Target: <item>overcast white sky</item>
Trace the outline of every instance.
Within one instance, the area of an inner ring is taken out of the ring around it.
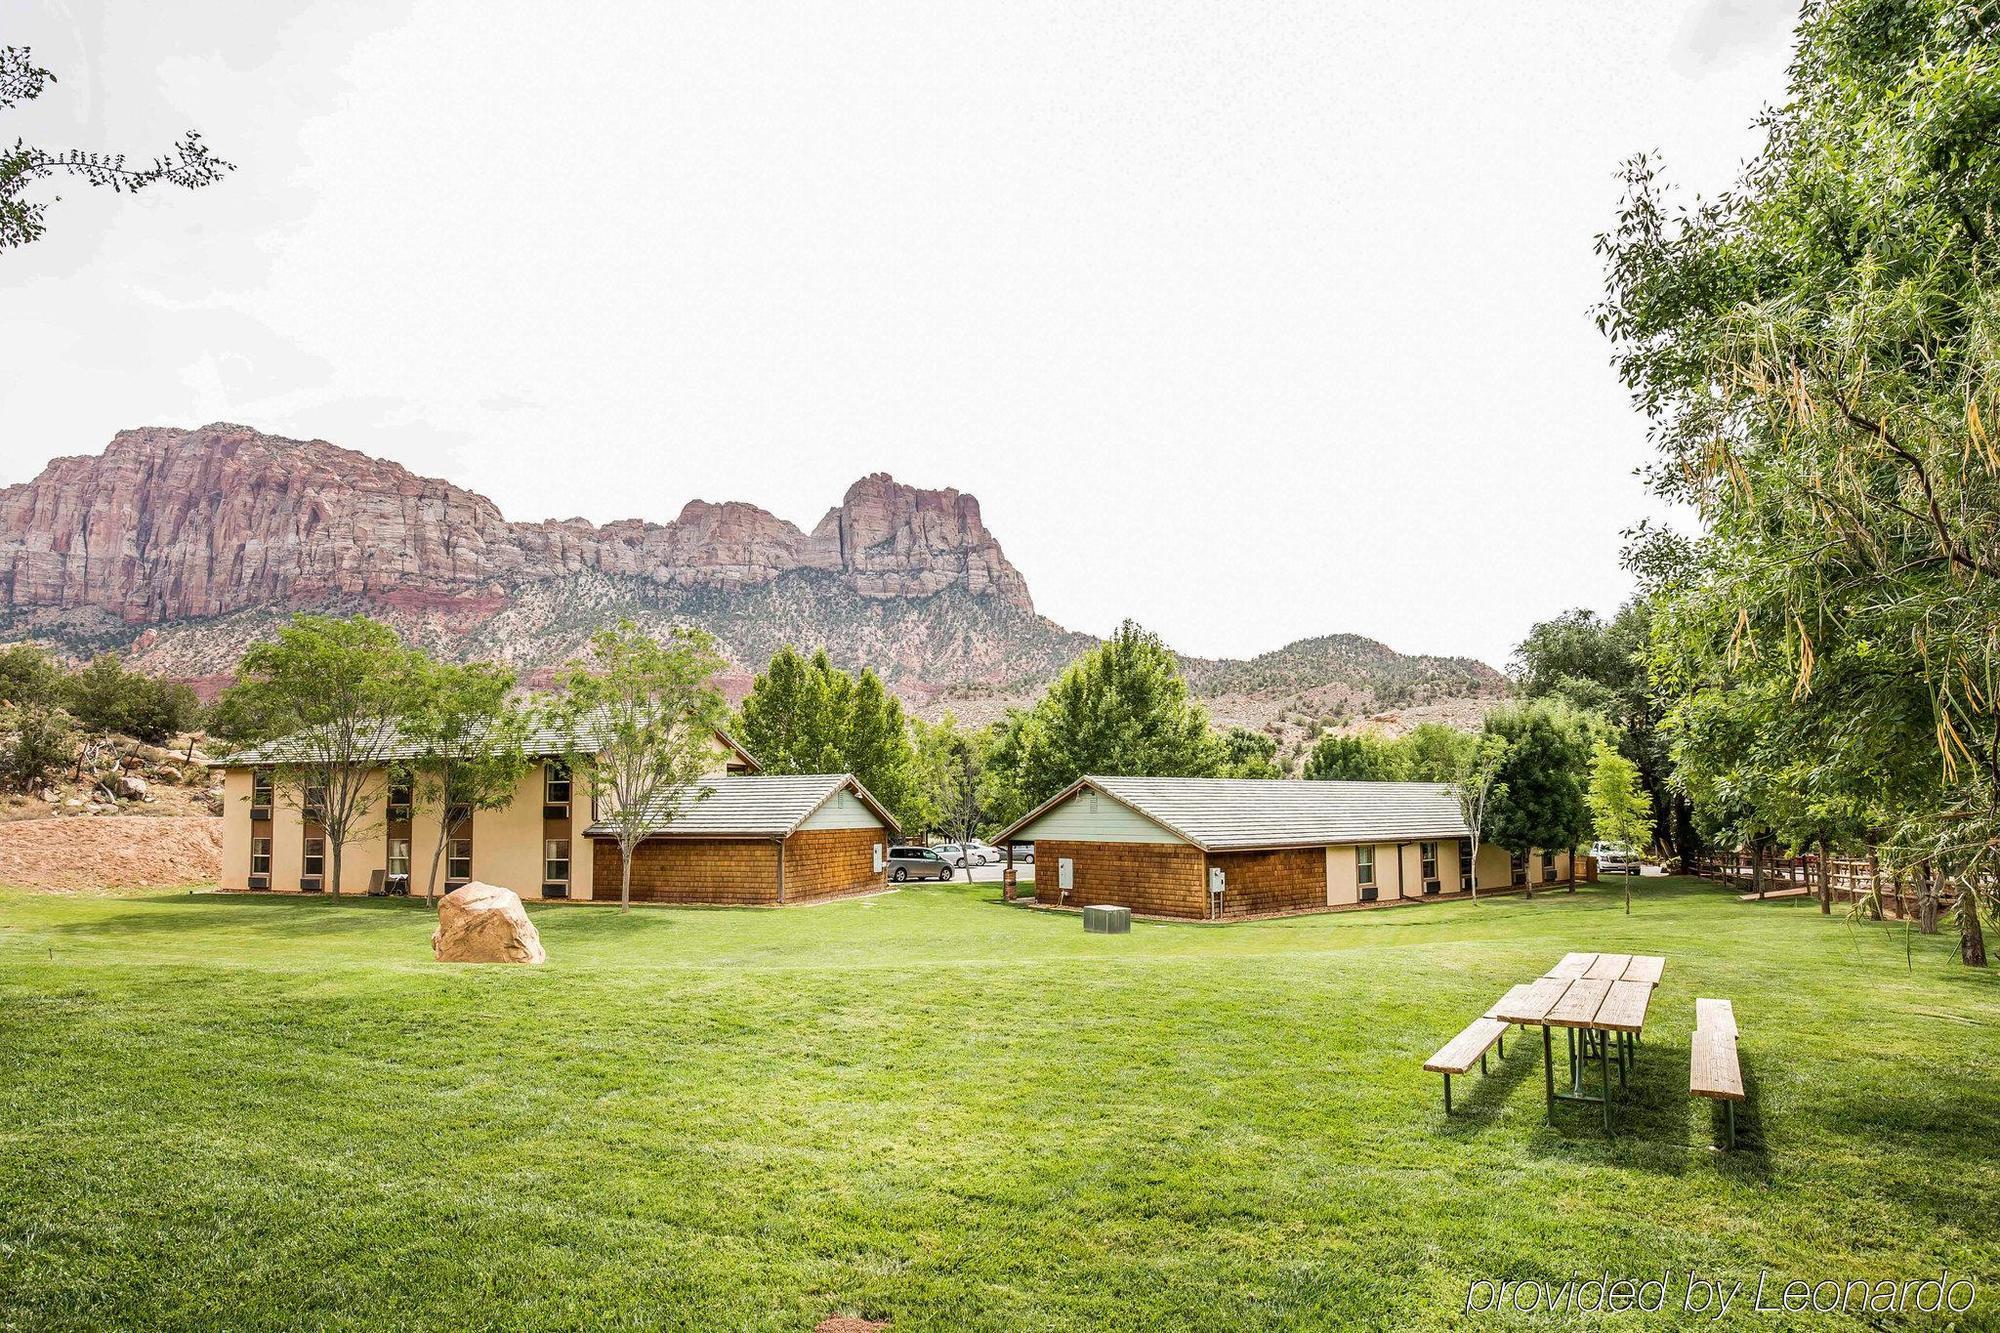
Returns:
[[[1756,146],[1751,117],[1780,93],[1793,7],[1782,0],[1527,3],[762,4],[259,3],[253,6],[3,0],[0,43],[26,44],[62,81],[0,122],[0,138],[151,153],[192,125],[240,169],[220,187],[123,198],[68,185],[45,241],[0,257],[0,483],[30,479],[52,455],[98,452],[117,428],[229,420],[363,449],[491,495],[510,517],[671,518],[689,498],[749,500],[808,527],[865,472],[971,492],[1048,616],[1097,633],[1130,614],[1190,653],[1246,656],[1313,633],[1364,632],[1404,651],[1472,653],[1500,665],[1528,623],[1576,604],[1611,610],[1626,594],[1619,531],[1656,508],[1634,475],[1645,439],[1586,311],[1600,290],[1591,238],[1611,221],[1620,158],[1657,148],[1687,186],[1720,189]]]

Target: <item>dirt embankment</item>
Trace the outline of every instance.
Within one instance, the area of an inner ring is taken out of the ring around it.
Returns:
[[[0,821],[0,885],[56,892],[76,892],[132,888],[167,888],[216,883],[219,877],[223,819],[211,816],[160,816],[152,817],[57,817]]]

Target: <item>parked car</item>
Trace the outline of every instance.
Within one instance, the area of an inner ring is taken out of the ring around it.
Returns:
[[[1597,862],[1599,873],[1637,873],[1640,867],[1639,857],[1634,850],[1626,846],[1602,842],[1592,843],[1590,854]]]
[[[965,844],[969,855],[977,854],[976,864],[999,864],[1006,858],[1001,850],[976,838]]]
[[[1034,864],[1034,843],[1015,843],[1012,847],[1012,856],[1015,864]]]
[[[905,882],[911,880],[949,880],[953,873],[953,865],[935,849],[913,846],[895,846],[888,850],[888,877],[895,882]]]

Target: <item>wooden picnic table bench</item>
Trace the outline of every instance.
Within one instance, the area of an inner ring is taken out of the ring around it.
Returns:
[[[1442,1073],[1444,1084],[1444,1109],[1447,1116],[1451,1114],[1451,1079],[1453,1075],[1467,1073],[1475,1062],[1486,1073],[1486,1052],[1503,1039],[1509,1024],[1500,1020],[1483,1016],[1475,1020],[1453,1038],[1423,1065],[1424,1071]]]
[[[1551,1119],[1557,1099],[1603,1103],[1607,1131],[1610,1126],[1610,1066],[1616,1060],[1622,1085],[1626,1082],[1655,988],[1664,968],[1664,958],[1621,954],[1571,953],[1536,982],[1513,988],[1488,1014],[1492,1018],[1544,1029],[1545,1087]],[[1552,1028],[1565,1028],[1570,1069],[1569,1090],[1558,1093],[1553,1075]],[[1602,1094],[1584,1094],[1582,1078],[1584,1064],[1593,1057],[1601,1063]]]
[[[1690,1094],[1724,1102],[1727,1119],[1727,1146],[1733,1150],[1736,1140],[1734,1107],[1736,1103],[1746,1100],[1738,1050],[1738,1031],[1731,1002],[1725,999],[1697,999],[1697,1024],[1690,1050]]]

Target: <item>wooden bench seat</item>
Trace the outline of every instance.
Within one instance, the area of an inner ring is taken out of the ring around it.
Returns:
[[[1726,1032],[1732,1040],[1737,1037],[1738,1031],[1731,1001],[1724,999],[1698,998],[1696,1002],[1696,1031],[1710,1030]]]
[[[1444,1105],[1447,1116],[1451,1113],[1451,1077],[1455,1074],[1465,1074],[1476,1063],[1486,1073],[1486,1052],[1503,1039],[1509,1024],[1489,1016],[1476,1019],[1429,1059],[1423,1066],[1425,1071],[1441,1073],[1444,1079]]]
[[[1690,1047],[1690,1095],[1722,1101],[1726,1107],[1728,1147],[1735,1147],[1735,1103],[1746,1100],[1738,1049],[1738,1030],[1730,1000],[1697,999],[1697,1025]]]

